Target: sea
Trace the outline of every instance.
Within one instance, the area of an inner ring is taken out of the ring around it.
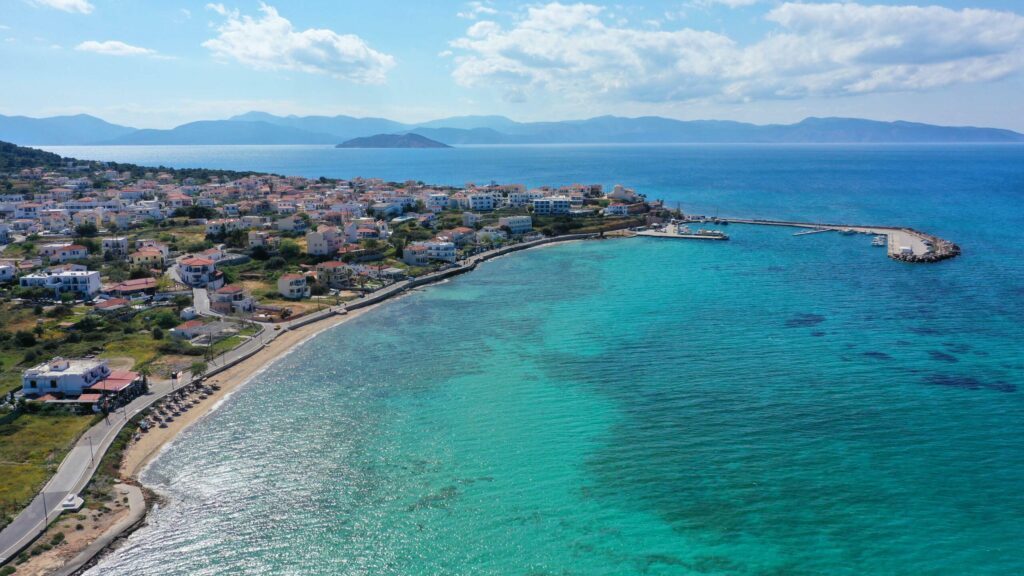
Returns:
[[[796,146],[596,145],[467,147],[442,150],[340,150],[322,146],[56,147],[51,150],[76,157],[179,167],[229,168],[314,177],[374,177],[435,183],[622,184],[690,213],[914,227],[960,244],[963,256],[929,266],[893,262],[867,236],[826,233],[797,236],[789,229],[730,224],[728,243],[638,238],[557,244],[488,261],[469,274],[410,294],[317,336],[283,356],[175,441],[141,476],[164,497],[143,526],[87,573],[93,576],[255,574],[420,575],[699,575],[1022,574],[1024,558],[1024,145],[838,145]]]

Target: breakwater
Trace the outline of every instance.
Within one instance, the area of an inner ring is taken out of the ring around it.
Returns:
[[[758,219],[718,218],[719,221],[741,224],[777,226],[813,229],[817,231],[829,231],[848,232],[887,236],[887,255],[894,260],[911,263],[934,263],[961,255],[961,248],[956,244],[945,239],[910,228],[902,227],[874,226]]]

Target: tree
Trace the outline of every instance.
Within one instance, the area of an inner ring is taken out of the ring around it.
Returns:
[[[37,342],[36,338],[30,331],[20,330],[15,333],[14,342],[18,347],[29,347],[34,346]]]
[[[205,362],[198,361],[192,363],[190,367],[190,371],[194,379],[195,378],[201,378],[206,372],[208,367]]]
[[[164,336],[163,330],[159,326],[152,328],[151,335],[154,340],[162,340]]]
[[[250,252],[251,257],[256,260],[265,261],[270,257],[269,251],[267,250],[265,246],[259,245],[251,249]]]
[[[277,270],[285,267],[287,264],[286,260],[280,256],[275,256],[268,259],[264,265],[266,269],[271,270]]]
[[[227,233],[224,238],[225,242],[229,247],[242,248],[247,244],[247,232],[240,229],[236,229]]]
[[[280,245],[279,251],[282,257],[289,260],[297,258],[301,252],[300,247],[294,241],[288,240],[283,240]]]
[[[98,229],[94,222],[84,222],[75,227],[75,232],[76,236],[89,238],[98,235]]]

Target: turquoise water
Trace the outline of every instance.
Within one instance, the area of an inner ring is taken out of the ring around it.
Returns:
[[[674,173],[703,184],[664,190],[762,216],[809,215],[833,220],[906,221],[961,243],[965,256],[931,267],[892,262],[865,237],[822,234],[794,237],[793,230],[732,225],[727,244],[636,239],[558,245],[500,258],[452,281],[409,295],[315,338],[281,359],[180,438],[143,476],[169,497],[144,528],[88,574],[1012,574],[1024,572],[1024,406],[1021,399],[1024,370],[1024,148],[900,149],[887,155],[876,149],[769,150],[756,167],[731,156],[758,155],[749,149],[711,151],[717,159],[683,157],[646,176],[668,182]]]

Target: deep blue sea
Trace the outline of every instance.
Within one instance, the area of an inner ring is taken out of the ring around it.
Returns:
[[[826,233],[795,237],[793,229],[731,225],[729,242],[713,243],[638,238],[570,243],[520,253],[483,264],[474,272],[415,293],[323,333],[275,363],[172,445],[142,477],[168,497],[126,544],[88,573],[92,575],[297,574],[492,574],[496,575],[655,574],[1024,574],[1024,146],[549,146],[366,151],[313,147],[61,147],[60,154],[137,163],[261,170],[309,176],[370,177],[452,184],[495,181],[554,185],[578,182],[621,183],[690,211],[727,215],[913,226],[961,244],[963,257],[930,266],[893,262],[866,237]]]

